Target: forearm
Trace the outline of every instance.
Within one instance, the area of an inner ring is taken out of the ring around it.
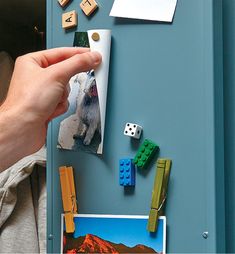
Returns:
[[[0,172],[6,169],[24,157],[38,151],[45,143],[48,122],[54,118],[66,112],[68,108],[68,100],[69,90],[68,83],[71,77],[78,73],[94,69],[101,63],[101,55],[96,52],[89,52],[89,50],[84,48],[59,48],[39,52],[31,53],[21,57],[16,60],[15,67],[7,97],[3,105],[0,106]]]
[[[4,110],[1,106],[0,109],[0,172],[1,172],[9,167],[25,156],[30,154],[30,152],[32,149],[32,126],[29,120],[27,120],[26,116],[22,114],[22,112],[17,109]]]

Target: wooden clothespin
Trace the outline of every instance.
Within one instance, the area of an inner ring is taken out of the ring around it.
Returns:
[[[155,178],[153,190],[152,195],[151,210],[150,210],[148,223],[147,230],[150,232],[155,232],[157,231],[158,223],[159,216],[162,215],[163,207],[166,199],[168,182],[171,168],[171,163],[172,163],[170,159],[158,159],[157,164],[157,170]]]
[[[73,172],[73,168],[64,166],[59,168],[60,178],[62,196],[63,206],[65,217],[66,232],[68,233],[72,233],[75,231],[74,218],[74,214],[77,214],[77,209],[76,196],[74,180]]]

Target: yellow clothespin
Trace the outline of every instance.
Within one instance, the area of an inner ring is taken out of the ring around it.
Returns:
[[[170,172],[171,166],[171,160],[169,159],[159,159],[157,162],[157,170],[155,178],[153,191],[152,194],[151,210],[150,211],[147,229],[150,232],[155,232],[157,231],[158,221],[159,217],[162,213],[163,206],[166,199],[167,189]]]
[[[73,172],[73,168],[71,167],[66,167],[64,166],[59,168],[60,178],[62,196],[63,206],[65,217],[66,232],[68,233],[72,233],[75,231],[75,227],[73,217],[74,219],[74,214],[77,214],[77,209],[76,196],[74,180]]]

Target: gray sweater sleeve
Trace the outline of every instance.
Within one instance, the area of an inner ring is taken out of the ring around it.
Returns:
[[[45,253],[45,242],[46,214],[45,210],[46,204],[45,172],[46,152],[45,147],[38,152],[30,156],[26,157],[11,167],[0,174],[0,253]]]

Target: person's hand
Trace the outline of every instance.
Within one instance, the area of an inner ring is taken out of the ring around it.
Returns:
[[[25,143],[26,147],[22,147],[23,152],[21,157],[32,153],[40,149],[45,142],[48,123],[51,120],[67,111],[68,107],[68,103],[67,99],[69,94],[68,83],[71,77],[80,72],[91,70],[96,68],[101,63],[101,55],[96,52],[91,52],[87,49],[83,48],[57,48],[28,54],[17,59],[7,98],[0,108],[0,132],[3,131],[3,122],[1,126],[1,115],[5,120],[5,125],[8,121],[8,126],[13,126],[18,129],[19,137],[12,129],[12,134],[16,135],[13,139],[19,139],[26,134]]]

